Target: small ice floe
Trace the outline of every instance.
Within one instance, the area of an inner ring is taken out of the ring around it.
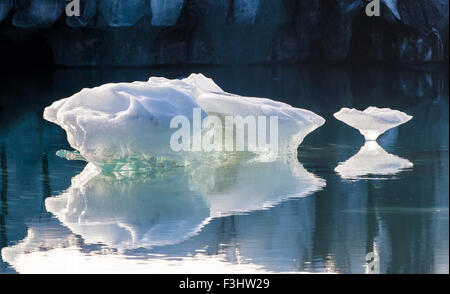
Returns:
[[[412,116],[398,110],[393,110],[389,108],[379,108],[371,106],[366,109],[367,110],[362,111],[355,109],[343,108],[338,112],[334,114],[335,118],[359,130],[361,134],[365,137],[366,141],[374,141],[383,133],[390,129],[398,126],[407,122],[413,118]]]
[[[69,160],[73,160],[86,161],[86,160],[78,151],[62,150],[58,150],[56,153],[57,156]]]
[[[359,152],[346,161],[338,165],[334,170],[344,179],[356,180],[366,177],[374,178],[372,176],[391,176],[396,174],[405,169],[412,168],[413,164],[409,160],[398,157],[387,152],[375,141],[366,141],[363,147],[359,151]]]

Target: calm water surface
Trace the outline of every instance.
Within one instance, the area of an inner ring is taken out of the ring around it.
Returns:
[[[346,69],[334,67],[293,67],[249,66],[245,67],[171,67],[147,69],[59,69],[53,72],[29,72],[25,74],[3,74],[0,83],[0,273],[67,272],[140,272],[144,273],[199,272],[310,272],[365,273],[366,254],[374,252],[379,256],[381,273],[449,273],[449,104],[448,73],[440,69],[417,70],[381,69]],[[268,164],[253,164],[243,161],[234,161],[218,166],[210,165],[146,176],[116,177],[109,175],[92,175],[86,163],[58,158],[54,153],[60,149],[69,149],[64,130],[42,119],[43,108],[56,100],[69,96],[85,87],[93,87],[109,82],[147,80],[149,76],[183,77],[192,72],[201,72],[215,80],[225,91],[245,95],[271,98],[313,111],[326,119],[326,124],[308,136],[299,148],[298,159],[284,159]],[[387,132],[379,138],[378,145],[366,146],[359,132],[334,119],[332,115],[342,107],[364,108],[371,106],[397,108],[415,117],[410,122]],[[345,166],[345,172],[335,172],[337,165]],[[398,169],[405,163],[412,163],[413,167]]]

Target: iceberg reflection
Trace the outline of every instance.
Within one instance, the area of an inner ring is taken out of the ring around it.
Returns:
[[[45,202],[47,210],[56,216],[48,224],[36,223],[31,224],[27,237],[15,245],[3,248],[1,257],[20,272],[149,272],[160,271],[162,266],[165,272],[204,272],[205,268],[215,272],[268,272],[267,268],[249,260],[242,264],[229,260],[226,252],[219,251],[214,254],[203,254],[200,250],[212,242],[220,242],[211,233],[216,231],[219,222],[211,220],[227,215],[233,215],[268,209],[289,198],[307,196],[325,186],[325,181],[306,171],[296,158],[285,158],[272,162],[258,162],[241,156],[231,157],[221,162],[214,161],[196,166],[181,167],[155,174],[124,173],[106,174],[90,162],[82,172],[73,178],[70,187],[59,196],[47,198]],[[244,240],[241,248],[252,261],[265,252],[257,250],[247,251]],[[169,252],[172,246],[182,246],[184,253],[175,261]],[[312,212],[307,204],[299,217],[309,217]],[[250,230],[246,235],[259,242],[264,242]],[[53,234],[40,234],[42,226]],[[247,231],[236,222],[236,229]],[[36,267],[46,262],[49,267]],[[304,226],[311,227],[311,221]],[[102,266],[96,266],[97,262],[101,262]],[[111,265],[105,267],[104,262]]]
[[[143,261],[143,256],[131,256],[103,246],[90,246],[84,243],[82,239],[60,224],[54,219],[50,219],[45,222],[36,222],[31,225],[25,238],[17,244],[2,249],[1,253],[3,260],[11,264],[18,273],[27,274],[56,274],[72,273],[86,274],[109,273],[145,273],[149,274],[174,273],[183,274],[204,273],[205,268],[216,273],[265,273],[269,272],[262,266],[253,264],[234,264],[226,261],[224,254],[218,254],[214,256],[208,256],[204,254],[198,253],[193,256],[182,256],[176,259],[159,254],[148,253]]]
[[[363,147],[359,151],[359,152],[344,162],[339,164],[334,170],[344,179],[362,179],[362,178],[376,175],[381,176],[390,175],[394,175],[405,169],[413,167],[413,163],[408,160],[391,154],[387,152],[375,141],[366,141]]]
[[[187,176],[182,169],[176,169],[170,172],[154,176],[145,176],[133,174],[127,176],[116,174],[105,174],[90,162],[81,173],[73,178],[70,188],[59,196],[46,199],[46,208],[73,232],[83,237],[86,243],[102,243],[124,249],[142,247],[147,247],[177,243],[194,234],[200,229],[209,216],[209,209],[207,203],[196,193],[190,190]]]
[[[158,175],[120,174],[105,174],[93,164],[88,164],[82,172],[73,178],[70,188],[60,195],[46,199],[46,208],[74,233],[81,236],[87,244],[101,243],[114,248],[121,249],[148,248],[179,243],[198,233],[212,218],[269,208],[288,198],[306,196],[325,186],[325,181],[306,171],[296,159],[283,159],[273,162],[258,162],[236,158],[216,164],[212,163],[193,167],[176,168]]]
[[[230,157],[225,163],[204,165],[194,170],[193,175],[193,182],[195,187],[199,190],[210,205],[210,212],[212,217],[217,217],[251,212],[251,211],[268,209],[289,198],[307,196],[325,186],[325,181],[306,171],[296,158],[281,158],[273,162],[261,162],[250,160],[245,160]]]

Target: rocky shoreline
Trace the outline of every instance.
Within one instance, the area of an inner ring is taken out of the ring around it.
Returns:
[[[448,24],[449,0],[381,0],[381,16],[369,18],[364,12],[367,1],[361,0],[172,0],[81,0],[81,12],[79,17],[66,15],[65,8],[68,2],[64,0],[0,0],[0,64],[52,64],[68,66],[144,66],[187,63],[196,64],[252,64],[259,63],[324,61],[329,62],[437,62],[448,61]]]

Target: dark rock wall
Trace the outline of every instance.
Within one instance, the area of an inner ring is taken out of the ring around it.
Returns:
[[[186,63],[211,64],[244,64],[274,62],[335,61],[392,61],[397,62],[440,61],[448,60],[448,0],[381,0],[381,16],[368,18],[365,13],[366,0],[126,0],[81,0],[81,16],[68,17],[65,12],[67,0],[0,0],[0,63],[30,62],[39,64],[48,60],[57,64],[74,66],[99,65],[144,66],[148,65]],[[33,60],[44,53],[44,60]]]

